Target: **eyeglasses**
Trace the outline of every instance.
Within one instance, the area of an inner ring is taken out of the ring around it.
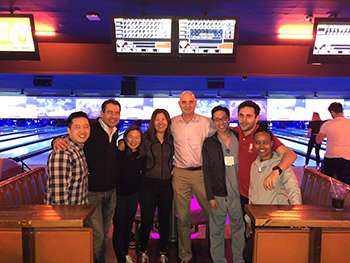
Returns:
[[[215,123],[226,122],[228,121],[228,118],[226,117],[224,118],[214,118],[213,120]]]

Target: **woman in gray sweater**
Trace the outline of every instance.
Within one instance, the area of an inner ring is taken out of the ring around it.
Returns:
[[[173,140],[170,130],[170,124],[171,120],[168,112],[164,109],[156,109],[152,115],[149,127],[144,136],[144,148],[146,159],[146,168],[144,176],[141,182],[139,203],[141,210],[141,226],[138,235],[137,252],[141,262],[149,262],[149,257],[147,253],[147,246],[155,212],[157,208],[157,215],[159,223],[160,243],[160,262],[167,262],[167,256],[171,213],[172,207],[173,193],[171,181],[171,174],[174,151]]]

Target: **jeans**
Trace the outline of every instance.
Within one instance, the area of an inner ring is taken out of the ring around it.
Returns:
[[[96,263],[105,263],[105,258],[106,244],[108,231],[111,225],[115,209],[116,203],[116,193],[115,189],[104,192],[88,192],[88,199],[89,203],[96,206],[95,212],[91,216],[87,225],[93,229],[93,239],[94,261]]]
[[[305,161],[305,165],[308,165],[311,154],[312,149],[315,145],[315,149],[316,161],[318,167],[320,164],[320,152],[321,144],[317,144],[316,141],[316,135],[312,135],[309,140],[308,145],[307,153],[306,156]]]
[[[114,249],[117,259],[118,263],[124,263],[126,255],[128,255],[128,249],[131,236],[131,232],[137,208],[138,199],[138,195],[139,194],[135,193],[130,195],[118,195],[117,198],[116,208],[115,215],[113,219],[113,224],[114,228],[113,233],[113,245]]]

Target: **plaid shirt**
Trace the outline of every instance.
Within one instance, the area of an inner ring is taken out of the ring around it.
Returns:
[[[46,203],[53,205],[70,205],[87,204],[88,182],[88,171],[87,164],[83,148],[69,139],[69,149],[58,151],[52,151],[48,159],[48,178],[46,188]]]

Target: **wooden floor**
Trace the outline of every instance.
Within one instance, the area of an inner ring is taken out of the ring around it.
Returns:
[[[199,232],[196,233],[196,239],[192,239],[193,263],[212,263],[210,256],[209,245],[208,239],[205,238],[205,225],[199,227]],[[151,239],[149,243],[148,252],[150,259],[150,263],[155,263],[159,262],[158,239]],[[175,263],[180,262],[177,256],[177,242],[173,243],[170,243],[169,250],[169,263]],[[113,249],[112,245],[112,241],[110,238],[107,245],[107,263],[116,263],[117,261]],[[232,262],[232,259],[230,245],[230,240],[226,238],[225,245],[225,251],[227,260],[228,263]],[[136,254],[135,249],[130,249],[129,254],[134,258],[136,263]],[[225,236],[229,234],[229,226],[225,231]],[[112,234],[111,230],[109,236],[111,238]]]
[[[192,242],[193,261],[191,262],[198,263],[211,263],[212,261],[210,257],[209,244],[207,239],[193,239]],[[149,249],[150,263],[159,262],[158,253],[158,240],[151,240],[149,244]],[[171,243],[169,249],[169,263],[175,263],[180,262],[177,256],[177,243]],[[107,247],[107,263],[113,263],[117,262],[111,244]],[[232,262],[231,247],[230,240],[226,239],[225,242],[225,248],[226,258],[228,263]],[[130,249],[129,254],[134,258],[136,263],[136,255],[134,249]]]

